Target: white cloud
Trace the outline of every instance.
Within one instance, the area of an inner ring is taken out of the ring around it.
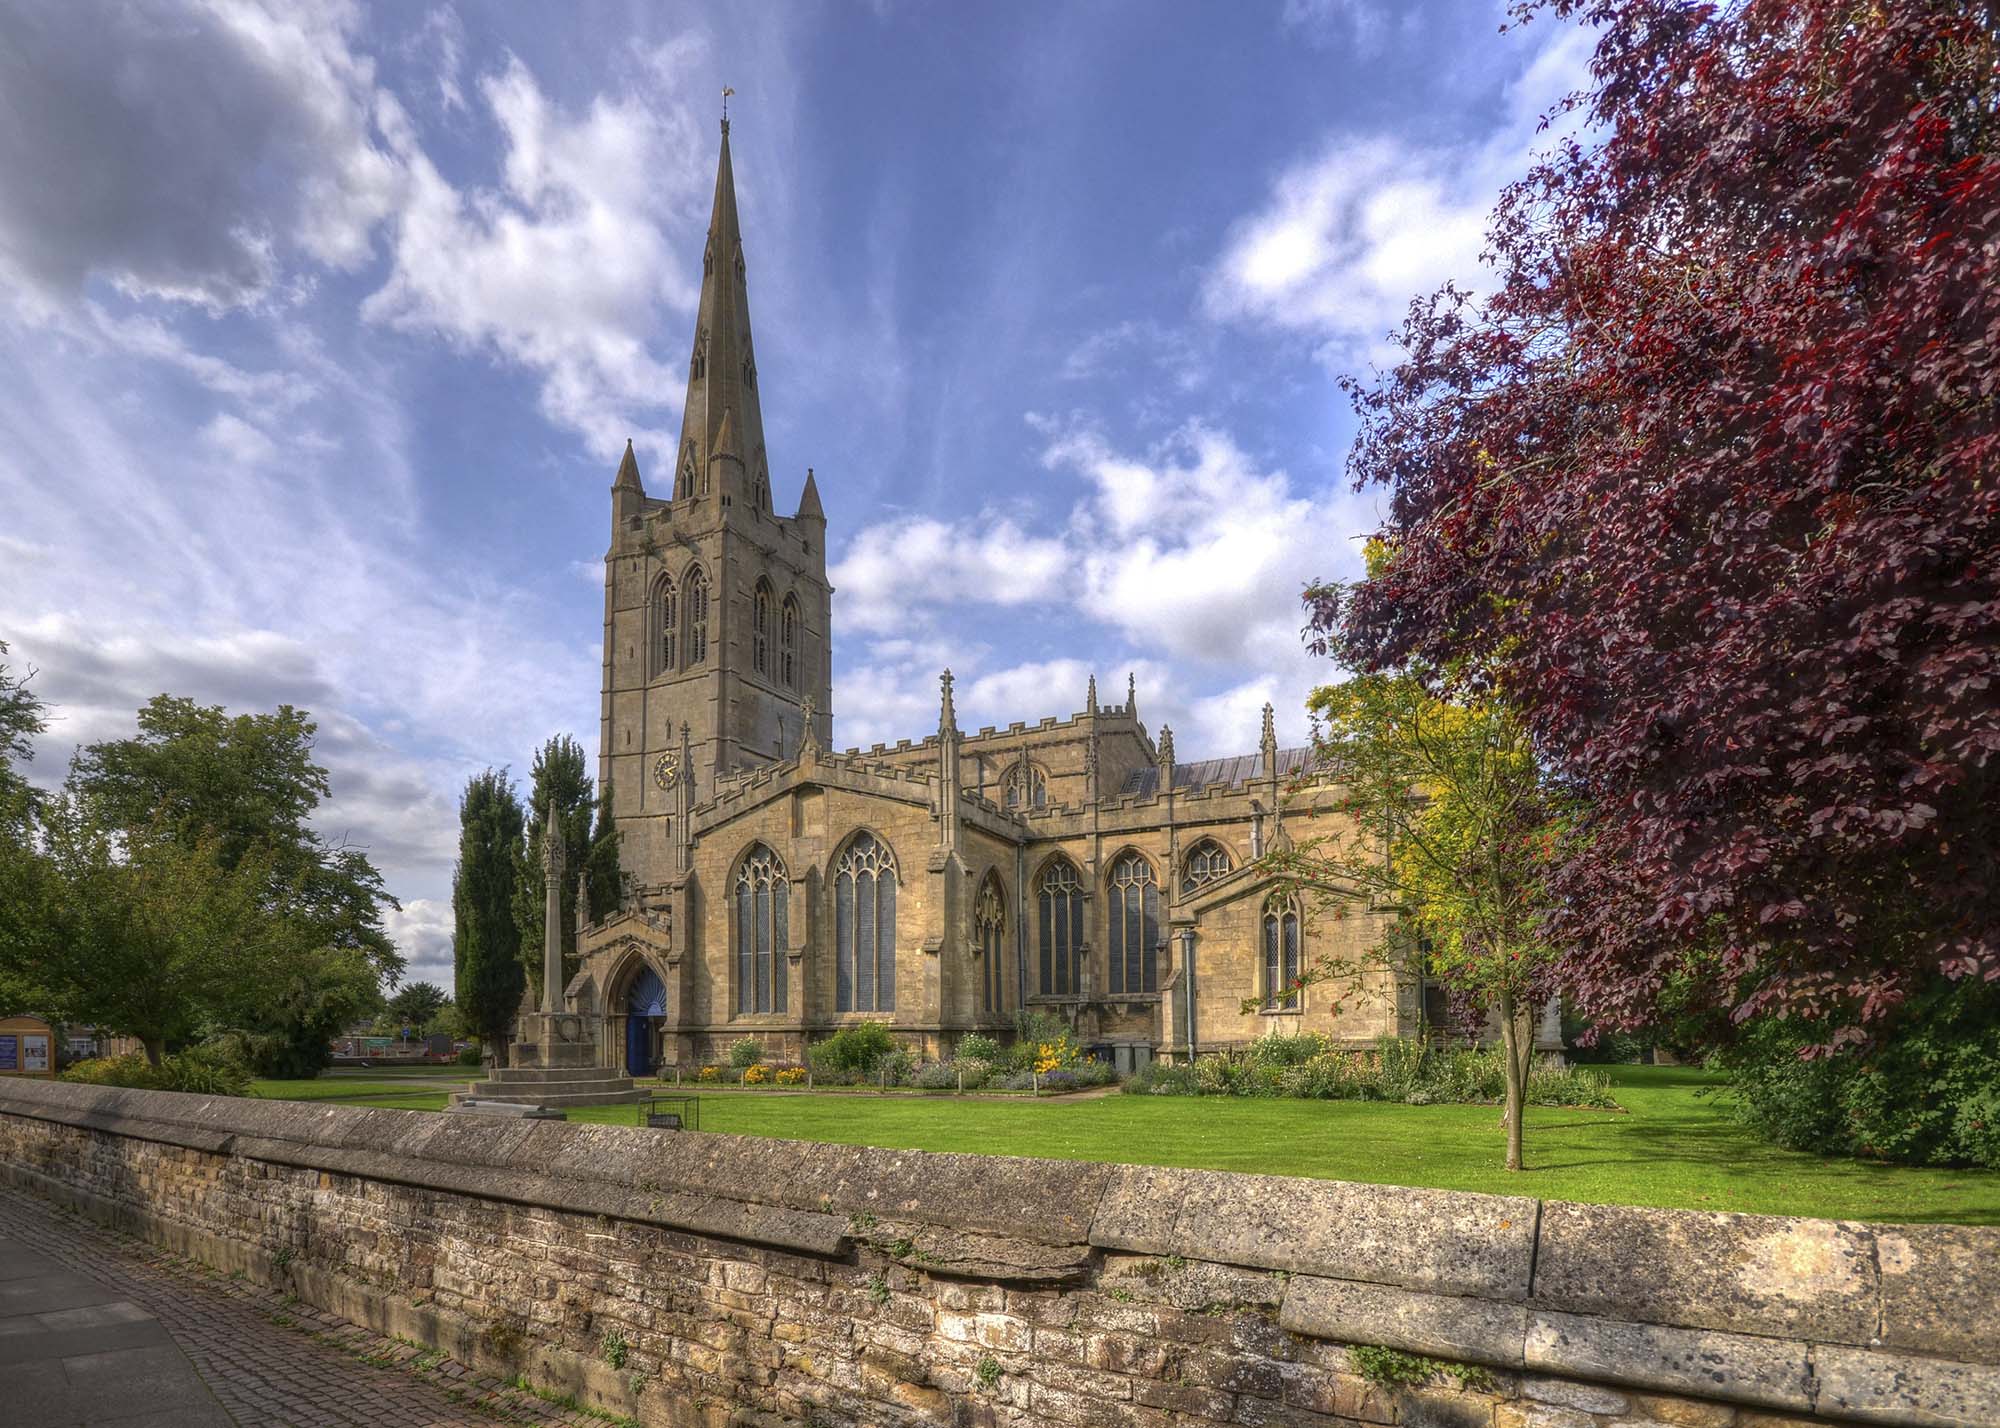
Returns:
[[[641,425],[636,414],[677,405],[685,381],[677,366],[655,360],[650,351],[664,312],[690,313],[696,297],[688,265],[667,243],[667,228],[691,222],[703,202],[707,150],[688,107],[658,94],[601,95],[579,113],[566,112],[548,98],[526,66],[516,59],[477,86],[506,145],[500,187],[462,191],[447,182],[423,150],[413,126],[385,98],[379,106],[387,139],[408,175],[409,194],[392,236],[394,267],[386,283],[362,305],[364,316],[409,331],[435,333],[467,347],[491,351],[540,375],[542,409],[552,422],[580,434],[598,457],[613,459],[629,434],[658,455],[672,452],[677,435]],[[701,51],[691,48],[677,53],[681,66],[695,65]]]
[[[948,522],[927,516],[907,516],[861,529],[829,575],[838,592],[837,616],[843,629],[862,633],[891,632],[907,628],[910,602],[945,604],[968,602],[1008,606],[1062,600],[1061,579],[1072,561],[1071,549],[1062,538],[1031,535],[1013,517],[990,513],[973,520]]]
[[[969,663],[945,632],[955,611],[969,628],[979,607],[1002,610],[1037,603],[1061,609],[1073,623],[1110,630],[1167,693],[1144,702],[1148,720],[1181,718],[1199,748],[1211,739],[1230,749],[1242,742],[1243,707],[1269,699],[1280,709],[1288,738],[1304,737],[1303,692],[1331,671],[1302,650],[1300,591],[1309,580],[1358,575],[1358,541],[1377,525],[1368,502],[1333,485],[1304,489],[1283,469],[1265,469],[1223,432],[1191,422],[1145,451],[1125,452],[1081,419],[1029,418],[1044,439],[1042,464],[1080,479],[1085,493],[1064,519],[1044,522],[1048,535],[1027,535],[1030,516],[986,513],[954,520],[908,516],[862,530],[832,574],[842,626],[901,635],[875,641],[866,659],[840,676],[837,708],[867,711],[854,726],[843,721],[842,741],[879,740],[934,727],[936,670],[948,663],[966,680],[959,687],[960,722],[1005,722],[1080,709],[1088,665],[1079,658],[1027,661],[999,670],[981,669],[983,650]],[[1220,694],[1202,694],[1193,684],[1207,674],[1241,674],[1247,667],[1255,676]]]
[[[1333,366],[1349,366],[1358,357],[1388,355],[1387,335],[1403,318],[1411,300],[1451,280],[1476,293],[1490,280],[1480,260],[1487,218],[1502,186],[1527,171],[1532,154],[1549,146],[1551,135],[1537,133],[1539,120],[1568,92],[1584,83],[1595,35],[1578,25],[1553,26],[1500,97],[1501,120],[1486,141],[1453,147],[1423,146],[1394,133],[1333,134],[1316,153],[1280,173],[1264,206],[1235,225],[1203,285],[1202,308],[1213,320],[1264,323],[1322,338],[1321,357]]]
[[[10,6],[0,10],[0,90],[8,94],[10,122],[0,128],[0,266],[19,305],[41,310],[59,306],[96,276],[125,293],[220,310],[260,302],[271,294],[292,246],[333,267],[351,268],[368,256],[370,232],[394,207],[398,174],[368,134],[373,66],[351,48],[360,12],[345,0],[202,0],[171,14],[156,6]]]

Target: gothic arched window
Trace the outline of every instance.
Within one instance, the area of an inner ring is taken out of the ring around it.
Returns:
[[[652,674],[656,675],[673,671],[675,667],[676,647],[676,591],[671,576],[662,573],[654,586],[653,614],[654,628]]]
[[[1186,897],[1195,893],[1203,886],[1228,874],[1232,867],[1230,855],[1224,847],[1213,839],[1203,839],[1194,846],[1185,857],[1180,887],[1181,896]]]
[[[1005,793],[1005,805],[1009,808],[1044,808],[1047,804],[1047,774],[1034,764],[1024,766],[1017,765],[1008,780]]]
[[[685,645],[685,659],[688,666],[698,665],[705,661],[708,642],[709,593],[706,576],[698,565],[690,569],[686,578],[687,631]]]
[[[752,646],[753,671],[760,675],[768,675],[771,619],[771,591],[769,585],[760,578],[753,593]]]
[[[769,848],[758,844],[740,866],[735,884],[734,931],[738,987],[736,1005],[738,1014],[785,1012],[787,1007],[784,949],[788,940],[789,879],[783,861]]]
[[[836,1011],[892,1011],[895,1003],[895,940],[897,880],[896,863],[888,847],[871,835],[862,832],[849,845],[837,864],[835,876]]]
[[[798,601],[794,595],[788,594],[783,602],[780,619],[781,674],[784,685],[791,688],[798,688],[797,648],[800,613]]]
[[[1005,906],[1001,886],[996,876],[990,873],[981,889],[974,910],[975,937],[982,953],[982,1011],[989,1015],[999,1015],[1006,1010],[1003,973],[1004,959]]]
[[[1274,895],[1265,905],[1262,923],[1263,998],[1266,1010],[1298,1010],[1299,1004],[1301,929],[1297,900],[1288,896]]]
[[[1078,994],[1083,937],[1084,888],[1075,866],[1058,857],[1041,874],[1038,897],[1040,940],[1038,990],[1042,996],[1073,996]]]
[[[1113,995],[1157,992],[1157,951],[1160,939],[1159,890],[1151,863],[1137,852],[1129,852],[1114,862],[1109,879],[1109,912],[1110,991]]]

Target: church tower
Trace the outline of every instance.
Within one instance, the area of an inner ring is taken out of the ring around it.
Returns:
[[[643,885],[663,883],[678,873],[676,817],[714,791],[716,778],[797,756],[809,708],[821,742],[831,742],[830,588],[826,576],[826,521],[810,469],[795,515],[775,514],[749,311],[747,275],[725,117],[710,221],[702,257],[702,282],[670,498],[647,495],[630,441],[612,485],[612,539],[607,558],[599,780],[612,790],[626,869]]]

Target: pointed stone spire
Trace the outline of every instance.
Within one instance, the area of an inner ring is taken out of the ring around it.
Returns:
[[[613,490],[631,490],[643,495],[644,493],[632,440],[628,438],[627,444],[614,481]]]
[[[941,703],[940,732],[957,732],[953,695],[954,677],[948,667],[941,673]]]
[[[694,345],[691,355],[677,470],[676,499],[695,493],[686,489],[685,472],[707,473],[710,460],[726,453],[721,439],[726,422],[737,462],[759,463],[765,447],[751,333],[745,264],[738,217],[727,126],[724,121],[710,224],[708,229]],[[747,506],[753,502],[750,472],[741,468],[717,473],[717,478],[740,487],[735,493]]]
[[[1086,712],[1095,716],[1099,711],[1097,690],[1094,672],[1089,677],[1087,687]]]
[[[1162,725],[1157,751],[1159,764],[1163,774],[1162,781],[1163,789],[1171,786],[1171,773],[1176,763],[1173,731],[1170,725]]]
[[[1263,706],[1260,745],[1263,774],[1267,777],[1275,777],[1277,770],[1277,747],[1273,705],[1267,701]]]
[[[809,467],[806,480],[797,512],[797,518],[815,520],[824,525],[826,520],[817,487],[813,469]]]
[[[1136,678],[1134,673],[1128,671],[1128,687],[1126,711],[1129,717],[1136,718]]]

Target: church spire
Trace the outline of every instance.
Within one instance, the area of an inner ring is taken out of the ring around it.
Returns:
[[[754,505],[760,490],[769,490],[747,291],[747,274],[739,224],[727,125],[724,120],[712,209],[703,259],[703,272],[676,471],[675,499],[707,493],[718,485]],[[711,472],[709,462],[719,456],[734,456],[740,465],[734,472],[724,467]]]

